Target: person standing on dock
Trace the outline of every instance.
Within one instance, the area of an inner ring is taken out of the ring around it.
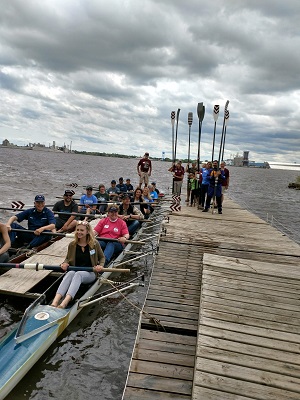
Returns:
[[[55,212],[66,212],[66,214],[59,214],[56,218],[56,222],[55,227],[58,232],[63,232],[72,231],[76,226],[77,221],[75,215],[69,215],[73,213],[78,213],[78,206],[73,199],[74,192],[68,188],[63,195],[63,199],[55,203],[52,210],[55,215]]]
[[[45,197],[42,195],[36,195],[34,201],[34,207],[23,211],[9,218],[7,225],[11,242],[13,244],[17,238],[22,247],[25,243],[29,243],[28,248],[38,247],[40,245],[50,240],[52,235],[42,235],[42,232],[47,231],[52,231],[55,229],[55,225],[56,221],[53,212],[49,208],[45,207]],[[34,231],[34,233],[27,232],[26,228],[17,223],[25,221],[23,220],[28,220],[28,229]],[[15,232],[10,229],[20,229],[24,232]]]
[[[176,164],[172,165],[173,166],[167,170],[173,173],[173,189],[172,194],[175,195],[179,196],[181,195],[181,191],[184,175],[185,171],[181,161],[179,159]]]
[[[149,177],[151,176],[152,168],[152,164],[150,159],[149,158],[149,153],[147,152],[145,152],[144,157],[141,159],[140,160],[137,166],[137,170],[139,177],[139,186],[142,187],[143,181],[145,186],[148,186],[149,182]]]
[[[229,184],[230,175],[229,171],[226,167],[226,164],[223,160],[220,165],[221,168],[221,172],[223,176],[222,185],[222,202],[223,204],[224,196],[224,191],[227,190],[228,190]]]
[[[8,249],[10,248],[11,244],[11,242],[9,236],[7,227],[2,223],[0,223],[0,263],[6,263],[9,259]]]
[[[193,174],[194,176],[195,177],[197,173],[197,164],[194,160],[194,162],[192,162],[191,167],[188,163],[185,170],[186,171],[188,175],[187,184],[187,197],[185,201],[188,203],[189,203],[190,199],[191,186],[190,183],[190,174]]]
[[[87,221],[78,221],[77,224],[75,234],[75,239],[69,244],[66,258],[61,265],[62,270],[66,271],[69,266],[88,267],[92,267],[94,272],[80,271],[69,271],[64,277],[52,302],[51,306],[65,309],[71,300],[74,298],[79,288],[82,283],[87,284],[93,283],[96,280],[98,273],[103,272],[104,268],[105,258],[103,253],[97,240],[95,239],[92,228]]]
[[[205,207],[202,211],[203,212],[208,212],[208,211],[210,207],[211,201],[213,198],[213,202],[216,199],[218,211],[219,214],[222,214],[222,184],[223,176],[220,169],[218,167],[218,162],[219,161],[215,160],[212,165],[212,170],[210,176],[210,183],[208,189]]]

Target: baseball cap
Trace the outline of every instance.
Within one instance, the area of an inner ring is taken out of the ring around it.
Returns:
[[[130,195],[126,193],[125,192],[122,196],[122,200],[128,198],[130,198]]]
[[[155,185],[156,185],[156,182],[153,182],[150,184]]]
[[[127,178],[126,181],[130,181],[130,178]]]
[[[121,177],[120,176],[119,181],[124,179],[122,178],[124,177]]]
[[[149,152],[145,152],[145,155],[148,156],[149,156]]]
[[[86,190],[93,190],[93,187],[91,185],[87,185],[89,186],[86,186]]]
[[[111,183],[116,183],[116,180],[112,180]]]
[[[69,189],[67,189],[66,191],[65,189],[64,196],[70,195],[73,196],[74,195],[74,191],[73,191]]]
[[[44,195],[36,195],[35,198],[35,202],[44,202],[45,200],[45,199]]]

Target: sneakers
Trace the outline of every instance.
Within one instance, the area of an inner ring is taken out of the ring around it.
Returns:
[[[220,210],[219,209],[218,214],[222,214],[222,211]]]
[[[208,209],[206,208],[201,211],[203,212],[208,212]]]

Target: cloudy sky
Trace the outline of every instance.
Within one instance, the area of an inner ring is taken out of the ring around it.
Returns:
[[[197,104],[202,101],[206,108],[202,127],[200,159],[211,158],[214,127],[213,108],[215,104],[220,104],[220,112],[216,127],[216,149],[219,150],[225,104],[228,99],[230,116],[226,131],[225,159],[245,150],[250,151],[250,159],[258,161],[300,161],[300,71],[300,0],[294,0],[84,0],[0,0],[0,79],[1,97],[0,120],[0,142],[6,138],[15,144],[24,145],[30,142],[39,142],[48,145],[54,141],[59,145],[72,145],[72,149],[126,154],[140,156],[147,150],[152,156],[160,157],[163,151],[172,158],[172,132],[170,113],[180,108],[177,149],[177,157],[186,158],[188,153],[188,113],[193,112],[194,119],[191,129],[191,158],[196,158],[198,149],[198,127]]]

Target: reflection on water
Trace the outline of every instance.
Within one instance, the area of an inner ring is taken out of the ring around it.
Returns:
[[[121,297],[113,301],[107,300],[83,310],[80,315],[66,330],[7,398],[8,400],[29,399],[54,399],[93,400],[97,399],[116,400],[121,398],[127,373],[139,316],[137,311]],[[46,204],[54,204],[63,193],[66,184],[77,183],[76,196],[80,195],[85,185],[90,184],[96,186],[103,182],[108,187],[111,179],[130,178],[135,187],[138,182],[136,167],[138,160],[18,150],[0,148],[0,206],[9,206],[12,200],[21,200],[27,205],[33,204],[33,198],[38,192],[46,195]],[[297,172],[293,171],[238,168],[230,168],[231,173],[229,195],[242,205],[246,206],[263,218],[268,213],[273,214],[280,222],[299,234],[300,219],[299,206],[300,191],[287,189],[288,183],[296,180]],[[20,319],[22,312],[10,302],[0,300],[0,335],[6,333]],[[154,162],[152,179],[156,181],[158,188],[167,193],[172,183],[170,174],[167,170],[170,165],[164,162]],[[127,296],[135,304],[141,306],[144,300],[146,288],[137,288]],[[2,210],[0,218],[3,223],[11,214]]]

